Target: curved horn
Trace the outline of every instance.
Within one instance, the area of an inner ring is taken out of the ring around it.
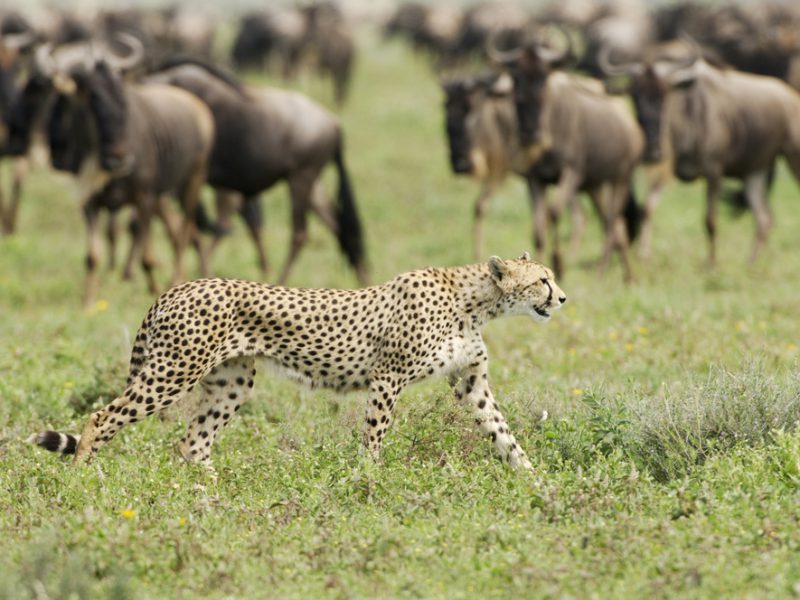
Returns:
[[[610,46],[606,44],[599,51],[596,59],[599,69],[607,76],[628,75],[635,76],[641,74],[644,70],[642,62],[632,62],[617,64],[612,63],[611,56],[613,50]]]
[[[35,35],[30,31],[11,34],[6,34],[2,36],[2,44],[7,48],[15,50],[19,50],[31,45],[35,40]]]
[[[700,45],[689,33],[682,29],[679,34],[679,38],[689,47],[693,54],[692,62],[703,56],[703,51]]]
[[[43,44],[36,49],[34,63],[37,71],[46,77],[51,78],[57,73],[57,65],[52,55],[53,49],[53,44],[48,42],[49,43]]]
[[[545,46],[540,43],[536,43],[536,49],[540,59],[545,62],[551,64],[559,62],[574,54],[573,53],[573,44],[571,36],[568,33],[561,25],[554,26],[555,30],[559,31],[561,35],[566,41],[566,47],[561,51]]]
[[[143,43],[136,37],[128,33],[123,32],[119,32],[114,35],[114,39],[119,43],[127,47],[130,52],[125,56],[120,56],[115,53],[109,44],[105,44],[103,56],[108,63],[116,70],[121,71],[125,71],[138,65],[144,57],[145,51]]]
[[[486,43],[485,51],[490,61],[498,65],[507,66],[516,62],[521,56],[522,52],[520,48],[516,48],[508,51],[502,51],[497,48],[497,41],[501,30],[497,30],[492,31]]]
[[[667,80],[670,84],[674,85],[693,77],[696,63],[702,56],[702,51],[698,44],[687,34],[681,32],[681,38],[687,45],[691,51],[685,59],[678,58],[668,59],[664,58],[657,61],[653,64],[653,69],[657,76],[661,79]]]

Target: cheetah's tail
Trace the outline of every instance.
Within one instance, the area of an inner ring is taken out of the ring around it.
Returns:
[[[80,435],[76,435],[61,433],[53,431],[45,431],[38,433],[32,434],[26,441],[31,444],[36,445],[49,451],[66,455],[75,454],[80,439]]]

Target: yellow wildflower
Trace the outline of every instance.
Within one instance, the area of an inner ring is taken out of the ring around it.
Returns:
[[[120,512],[121,516],[127,519],[131,519],[137,515],[136,511],[129,509],[125,509]]]

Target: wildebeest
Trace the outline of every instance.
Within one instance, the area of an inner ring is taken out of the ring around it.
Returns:
[[[660,57],[657,51],[651,61],[616,66],[636,75],[632,92],[636,109],[646,137],[645,157],[657,158],[664,152],[669,152],[675,175],[684,182],[704,177],[707,183],[706,229],[709,242],[709,262],[716,262],[716,208],[723,177],[730,177],[744,181],[746,197],[756,217],[756,234],[750,261],[756,259],[767,238],[773,220],[766,200],[771,170],[777,156],[785,157],[795,178],[800,180],[800,94],[780,80],[716,67],[702,58],[695,48],[683,58]]]
[[[319,2],[303,7],[281,7],[248,14],[243,17],[232,50],[233,63],[239,68],[271,66],[277,64],[284,78],[289,79],[297,75],[301,66],[313,65],[319,73],[330,76],[333,82],[335,102],[340,105],[345,101],[355,56],[355,45],[352,33],[338,7],[331,2]]]
[[[663,6],[653,14],[659,41],[669,41],[679,39],[681,35],[689,35],[705,50],[712,63],[723,63],[738,70],[776,77],[792,83],[792,69],[797,63],[800,41],[796,34],[800,21],[800,14],[795,3],[757,2],[749,5],[727,3],[707,5],[693,2],[684,2]],[[800,82],[794,81],[795,88],[800,86]]]
[[[265,62],[278,61],[284,77],[289,78],[296,74],[303,51],[307,32],[307,24],[305,16],[297,7],[280,7],[246,14],[242,17],[239,30],[233,44],[231,52],[234,65],[239,68],[263,67]]]
[[[489,200],[510,173],[514,172],[524,179],[528,188],[531,205],[538,224],[546,221],[543,186],[557,182],[557,177],[549,176],[542,164],[532,168],[519,152],[516,112],[513,101],[513,84],[508,74],[489,74],[447,79],[442,83],[445,94],[445,125],[448,142],[451,170],[458,175],[469,175],[481,182],[481,190],[475,202],[473,234],[473,253],[476,258],[484,255],[484,219]],[[573,207],[573,243],[579,238],[583,228],[583,214],[577,202]],[[544,227],[541,225],[534,227],[534,243],[538,253],[542,251],[544,243]]]
[[[351,77],[355,56],[355,44],[352,32],[339,9],[331,3],[320,2],[308,6],[303,10],[307,21],[306,44],[307,48],[316,55],[317,68],[320,73],[330,75],[334,88],[334,97],[337,104],[341,106],[346,98]]]
[[[216,188],[238,192],[245,197],[244,207],[257,200],[258,195],[280,181],[288,182],[292,203],[292,235],[289,255],[277,281],[284,283],[307,237],[307,214],[312,209],[336,236],[360,283],[366,283],[367,273],[360,222],[344,159],[344,140],[338,118],[300,93],[265,87],[246,87],[225,71],[199,61],[177,60],[151,76],[150,80],[178,86],[195,94],[210,107],[216,123],[216,131],[208,174],[208,183]],[[337,168],[339,180],[337,205],[333,207],[321,184],[320,177],[325,166],[332,163]],[[266,272],[267,262],[264,247],[259,247],[262,270]]]
[[[156,262],[151,249],[150,228],[153,215],[160,215],[170,224],[164,210],[164,196],[170,193],[179,197],[187,216],[181,226],[172,229],[171,233],[175,254],[174,280],[182,279],[182,256],[184,248],[193,236],[194,216],[213,141],[214,121],[209,109],[195,96],[175,87],[159,84],[125,84],[105,59],[97,61],[90,56],[64,70],[46,49],[40,55],[41,70],[49,75],[56,94],[46,122],[52,167],[75,175],[80,195],[85,198],[84,213],[88,229],[87,276],[84,293],[84,304],[90,304],[97,288],[98,213],[101,208],[124,201],[134,206],[136,213],[134,248],[141,253],[141,261],[151,292],[156,293],[158,288],[152,271]]]
[[[1,162],[10,164],[12,175],[10,202],[6,207],[4,186],[0,182],[0,230],[6,234],[12,234],[15,228],[23,179],[27,171],[27,161],[25,157],[13,155],[9,148],[9,126],[10,112],[20,92],[23,66],[23,54],[36,39],[31,31],[21,31],[14,33],[7,31],[7,24],[14,28],[17,24],[13,19],[10,23],[4,19],[0,32],[0,158],[11,158]]]
[[[511,85],[507,78],[488,77],[484,76],[455,79],[443,82],[445,97],[445,123],[450,155],[451,168],[455,174],[470,174],[481,182],[481,190],[475,204],[473,239],[473,253],[476,258],[484,255],[483,221],[489,200],[511,170],[514,153],[516,149],[516,117],[511,96]]]
[[[553,241],[553,263],[559,273],[563,271],[557,224],[561,214],[579,190],[587,192],[603,222],[605,231],[605,243],[601,267],[606,265],[613,249],[620,251],[626,280],[633,278],[628,253],[629,241],[635,233],[639,212],[632,195],[631,179],[633,171],[640,158],[643,145],[642,134],[623,102],[607,95],[600,81],[572,76],[558,69],[572,59],[571,45],[563,50],[556,50],[536,40],[528,40],[524,45],[511,51],[499,52],[492,43],[488,46],[492,60],[508,69],[513,79],[519,141],[522,151],[542,180],[557,179],[557,194],[549,209]],[[538,227],[544,227],[543,220],[538,220]]]
[[[383,29],[385,38],[400,37],[409,41],[414,49],[428,53],[435,63],[441,66],[452,62],[462,32],[463,14],[460,8],[443,3],[424,4],[420,2],[407,2],[400,5],[385,24]]]

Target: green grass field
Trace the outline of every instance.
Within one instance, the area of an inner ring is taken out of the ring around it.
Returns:
[[[654,252],[650,262],[636,261],[638,283],[625,287],[617,262],[602,279],[592,267],[600,252],[600,233],[594,216],[579,255],[570,257],[562,286],[571,300],[545,327],[523,318],[494,322],[485,329],[494,392],[537,474],[513,473],[494,458],[490,442],[480,438],[442,380],[411,387],[401,398],[379,469],[359,452],[363,396],[312,392],[262,372],[253,398],[215,444],[216,483],[200,468],[184,465],[174,448],[183,430],[179,410],[166,420],[152,419],[123,430],[91,466],[72,469],[68,462],[22,443],[29,433],[47,428],[79,432],[89,411],[110,401],[123,387],[132,338],[150,302],[142,277],[124,284],[117,273],[104,273],[99,302],[88,312],[80,308],[85,246],[80,210],[68,181],[40,169],[26,187],[18,234],[0,242],[0,598],[350,598],[663,597],[788,598],[800,596],[800,286],[800,190],[782,170],[771,199],[777,225],[758,265],[746,266],[754,227],[750,215],[735,219],[722,207],[718,269],[706,269],[703,186],[672,184],[656,216]],[[441,94],[428,67],[403,48],[365,38],[350,101],[342,113],[347,139],[347,157],[362,214],[375,282],[421,266],[463,264],[471,260],[471,216],[476,183],[450,175],[442,123]],[[531,215],[521,182],[509,181],[491,205],[487,227],[489,253],[511,258],[530,248]],[[352,286],[356,284],[330,235],[316,222],[291,283],[300,286]],[[257,279],[255,253],[239,225],[214,258],[215,274]],[[280,265],[288,246],[288,198],[283,187],[266,196],[268,245],[274,265]],[[328,104],[331,96],[327,83],[303,79],[298,86]],[[171,258],[161,238],[162,282],[168,278]]]

